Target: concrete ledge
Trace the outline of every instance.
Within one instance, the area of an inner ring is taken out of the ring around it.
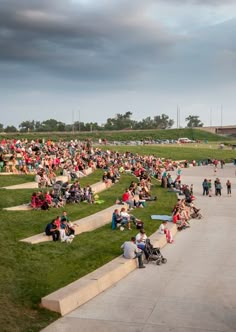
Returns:
[[[106,264],[100,268],[89,274],[49,295],[42,298],[41,302],[43,307],[53,311],[59,312],[62,316],[66,314],[88,301],[108,288],[120,280],[132,271],[136,269],[137,263],[135,259],[133,260],[125,259],[121,256]]]
[[[95,194],[103,191],[104,190],[108,189],[112,184],[110,181],[108,185],[101,181],[91,185],[92,190]],[[12,207],[4,208],[3,209],[3,210],[14,211],[32,210],[32,209],[31,205],[24,204],[22,205]]]
[[[15,176],[19,175],[12,172],[0,172],[0,176],[3,175],[3,176],[8,175],[17,175]]]
[[[116,283],[137,268],[137,259],[124,259],[123,256],[119,256],[119,257],[106,264],[93,272],[66,286],[42,298],[41,303],[44,308],[60,313],[62,316],[70,312],[91,299]],[[162,248],[166,243],[166,236],[156,232],[150,238],[153,246]],[[174,236],[177,231],[176,225],[169,222],[168,227],[171,231]]]
[[[111,181],[109,181],[106,185],[103,181],[99,181],[101,182],[98,182],[94,184],[91,185],[92,190],[94,194],[101,192],[109,188],[113,185]]]
[[[117,207],[118,209],[122,207],[122,205],[117,205],[117,204],[108,208],[86,217],[73,222],[73,225],[76,226],[75,229],[75,235],[82,234],[80,233],[91,231],[98,228],[103,226],[109,223],[111,223],[112,218],[112,214]],[[32,244],[35,244],[43,242],[52,241],[52,236],[48,236],[43,233],[41,233],[21,240],[19,241],[28,243]]]
[[[158,247],[163,248],[167,243],[167,242],[165,234],[160,234],[158,231],[156,232],[150,236],[151,242],[152,243],[154,247]],[[176,224],[172,223],[173,222],[169,222],[167,223],[167,227],[171,232],[173,236],[175,236],[177,232],[177,228]]]
[[[5,208],[3,208],[3,210],[12,211],[28,211],[33,210],[32,206],[30,204],[29,202],[29,204],[25,204],[18,206],[11,207]]]
[[[12,190],[15,189],[36,189],[38,188],[38,184],[35,180],[34,182],[30,182],[16,185],[9,186],[3,187],[1,188],[6,189]],[[64,175],[60,176],[59,175],[56,179],[57,181],[61,181],[65,182],[68,181],[68,176]],[[86,176],[92,173],[93,172],[92,168],[89,168],[85,170]],[[6,175],[11,175],[14,173],[8,173]],[[17,174],[16,175],[17,177]]]

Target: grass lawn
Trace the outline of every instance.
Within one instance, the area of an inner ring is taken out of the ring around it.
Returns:
[[[114,151],[124,152],[128,151],[142,155],[145,153],[147,155],[153,154],[157,157],[168,158],[174,160],[194,160],[199,161],[204,160],[209,158],[212,159],[214,158],[219,160],[223,159],[227,162],[231,162],[232,160],[236,158],[236,151],[228,149],[227,148],[222,150],[218,148],[219,144],[196,144],[192,144],[178,145],[149,145],[141,146],[143,145],[135,146],[130,146],[126,145],[122,146],[108,146],[107,148]],[[104,145],[100,147],[104,150]]]
[[[18,242],[23,238],[43,231],[47,222],[57,215],[62,214],[62,209],[51,209],[47,211],[5,211],[0,209],[0,220],[2,224],[0,236],[0,246],[1,250],[0,263],[0,308],[1,312],[0,319],[1,331],[13,332],[20,332],[39,331],[60,315],[40,308],[40,299],[44,296],[87,274],[121,254],[120,245],[132,235],[136,234],[138,230],[120,232],[111,230],[111,224],[90,232],[81,234],[75,238],[71,245],[51,242],[34,245]],[[159,226],[159,222],[150,220],[150,214],[169,214],[176,200],[176,196],[160,188],[160,184],[154,179],[152,193],[158,196],[157,202],[149,202],[147,208],[134,210],[134,214],[144,221],[147,234],[153,233]],[[72,221],[96,212],[112,205],[134,178],[128,175],[123,175],[119,183],[98,195],[106,202],[102,205],[89,205],[85,203],[67,205],[66,209]],[[0,189],[1,199],[1,208],[12,205],[17,205],[28,201],[33,190],[8,190]],[[87,184],[101,180],[101,173],[93,175],[99,177],[94,181],[89,177],[81,179]]]
[[[20,175],[16,174],[14,175],[0,175],[0,187],[4,187],[7,186],[20,184],[28,182],[30,182],[34,181],[35,175]]]

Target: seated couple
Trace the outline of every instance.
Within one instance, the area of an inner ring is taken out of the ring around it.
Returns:
[[[120,214],[118,209],[115,209],[112,216],[112,228],[113,230],[117,228],[118,227],[122,227],[121,230],[123,230],[125,226],[129,230],[131,230],[131,223],[135,224],[136,226],[138,222],[142,222],[140,220],[135,217],[136,216],[131,215],[127,212],[125,207],[122,207],[120,212]]]
[[[58,241],[60,238],[61,242],[72,242],[75,233],[75,229],[72,223],[69,221],[67,216],[65,212],[63,212],[63,216],[60,217],[58,216],[49,223],[47,225],[45,229],[45,234],[49,236],[52,236],[53,241]]]

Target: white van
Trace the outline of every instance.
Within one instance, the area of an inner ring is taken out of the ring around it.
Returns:
[[[193,143],[196,141],[191,140],[188,138],[179,138],[177,142],[180,143]]]

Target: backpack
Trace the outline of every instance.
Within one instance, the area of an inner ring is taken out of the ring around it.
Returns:
[[[51,235],[50,228],[51,230],[51,223],[48,223],[45,229],[45,234],[47,235]]]
[[[141,221],[137,221],[136,224],[136,229],[140,229],[144,228],[144,223]]]
[[[41,209],[44,210],[48,210],[49,208],[49,206],[47,202],[45,200],[41,206]]]

